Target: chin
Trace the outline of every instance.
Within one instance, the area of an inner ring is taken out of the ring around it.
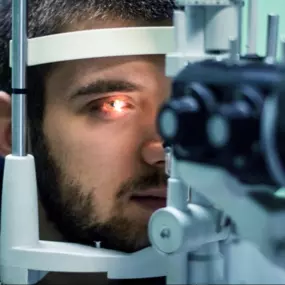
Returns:
[[[130,204],[129,209],[131,209],[127,212],[129,212],[129,216],[136,217],[138,218],[136,219],[142,222],[147,223],[148,223],[149,220],[151,216],[156,210],[144,206],[139,203],[132,201],[128,204]]]

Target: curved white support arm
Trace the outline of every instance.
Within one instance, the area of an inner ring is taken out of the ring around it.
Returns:
[[[107,273],[108,279],[129,279],[158,277],[166,275],[165,264],[166,260],[150,247],[132,254],[125,254],[120,252],[104,249],[94,248],[77,244],[44,241],[40,241],[36,246],[17,247],[11,248],[5,260],[1,260],[1,264],[5,265],[6,267],[27,268],[31,270],[41,271],[62,272],[79,272],[83,273],[90,272],[90,273],[99,272]]]
[[[174,27],[169,26],[162,27],[144,27],[124,28],[102,29],[97,29],[63,33],[40,37],[36,38],[28,39],[28,48],[27,65],[30,66],[72,60],[94,58],[117,56],[140,55],[165,54],[175,51]],[[10,67],[12,64],[13,56],[11,51],[10,56]],[[12,46],[13,41],[10,41],[10,51]]]

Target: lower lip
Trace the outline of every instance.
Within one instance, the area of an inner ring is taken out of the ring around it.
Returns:
[[[133,201],[139,204],[145,208],[151,209],[153,210],[157,210],[157,209],[166,207],[166,198],[147,197],[132,197],[132,201]]]

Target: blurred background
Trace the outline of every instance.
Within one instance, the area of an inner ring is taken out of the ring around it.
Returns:
[[[279,32],[280,37],[285,37],[285,0],[257,0],[259,4],[258,5],[258,21],[257,28],[258,26],[257,35],[257,53],[261,55],[265,55],[266,45],[267,21],[267,14],[276,14],[280,15],[280,28]],[[246,7],[245,8],[243,23],[243,37],[242,42],[243,52],[247,51],[246,50],[247,36],[247,5],[252,0],[245,0]],[[279,58],[281,54],[281,50],[279,46],[278,54]]]

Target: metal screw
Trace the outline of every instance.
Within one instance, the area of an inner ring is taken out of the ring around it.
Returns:
[[[161,232],[160,234],[161,238],[166,239],[170,238],[171,232],[169,228],[164,228]]]
[[[165,162],[166,160],[165,167],[165,171],[166,175],[170,176],[171,168],[171,149],[170,147],[166,147],[165,150]]]
[[[101,248],[101,241],[94,241],[95,247],[97,248]]]

